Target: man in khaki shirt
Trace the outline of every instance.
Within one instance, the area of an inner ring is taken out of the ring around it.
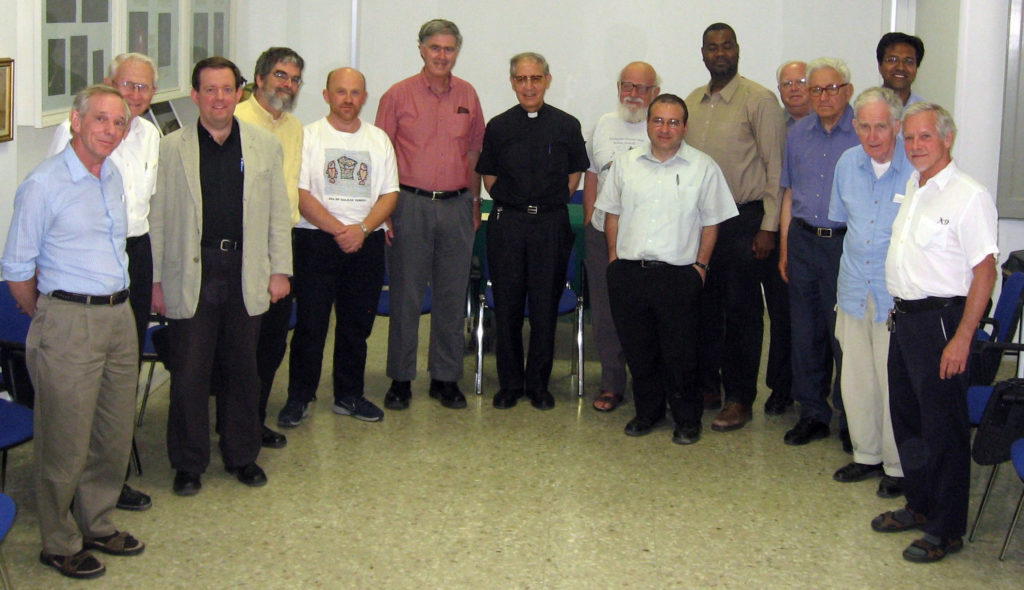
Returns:
[[[237,118],[271,132],[281,143],[283,151],[283,169],[293,225],[299,221],[298,200],[298,180],[301,162],[303,131],[301,122],[291,114],[302,82],[303,58],[289,47],[271,47],[258,58],[255,68],[255,89],[251,97],[237,106],[235,112]],[[261,424],[265,422],[267,405],[275,374],[283,359],[287,344],[288,327],[290,322],[293,298],[288,296],[272,304],[262,318],[257,353],[257,366],[261,384],[259,409]],[[286,446],[287,440],[283,434],[274,431],[263,424],[261,443],[263,447],[280,448]]]
[[[734,30],[725,23],[713,23],[703,33],[701,54],[711,77],[709,84],[695,89],[685,100],[690,109],[688,143],[711,156],[722,169],[740,214],[720,224],[718,241],[710,266],[707,283],[702,293],[702,317],[699,373],[706,398],[718,398],[719,379],[725,391],[725,406],[712,424],[712,430],[725,431],[741,428],[751,418],[751,407],[755,397],[763,331],[763,306],[760,288],[760,280],[776,269],[776,244],[779,214],[779,182],[785,137],[785,126],[782,110],[772,91],[738,75],[739,48]]]

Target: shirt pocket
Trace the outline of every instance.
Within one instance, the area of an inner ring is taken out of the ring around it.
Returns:
[[[923,249],[934,251],[941,251],[946,249],[950,234],[950,228],[948,220],[935,220],[923,219],[916,228],[914,232],[914,240],[917,245]]]

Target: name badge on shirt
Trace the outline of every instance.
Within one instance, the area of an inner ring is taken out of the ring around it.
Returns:
[[[902,203],[905,199],[905,195],[903,194],[895,194],[893,198],[893,202],[896,203]]]

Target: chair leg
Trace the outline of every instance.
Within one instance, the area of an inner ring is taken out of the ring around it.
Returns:
[[[148,400],[156,362],[150,362],[147,379],[142,402],[136,424],[137,427],[141,427],[143,420],[146,407]]]
[[[1011,538],[1021,514],[1024,509],[1024,491],[1022,491],[1013,520],[1012,520],[1008,530],[998,558],[1000,561],[1004,560],[1005,555],[1008,544]]]
[[[5,490],[6,480],[6,469],[7,465],[8,453],[7,449],[2,450],[2,467],[0,467],[0,492],[3,492]]]
[[[140,457],[135,437],[133,436],[131,445],[130,460],[130,465],[135,471],[137,476],[142,477],[142,470]]]
[[[986,506],[998,472],[1000,464],[994,465],[981,500],[977,514],[969,536],[969,541],[973,542],[980,519]]]
[[[583,298],[579,295],[577,299],[576,318],[577,377],[577,391],[578,397],[583,397],[584,393],[584,334],[583,329],[584,319]]]
[[[484,312],[486,305],[485,295],[481,294],[479,300],[477,315],[477,322],[475,331],[476,339],[476,361],[475,384],[475,395],[482,395],[483,348],[484,330]]]

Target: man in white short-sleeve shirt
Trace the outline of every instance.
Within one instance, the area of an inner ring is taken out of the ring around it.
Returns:
[[[333,368],[334,412],[367,421],[380,421],[384,413],[364,397],[364,376],[368,337],[371,333],[385,270],[385,221],[395,209],[399,187],[395,152],[387,135],[374,125],[360,121],[358,115],[367,98],[363,74],[351,68],[340,68],[330,72],[323,95],[331,110],[328,116],[304,127],[302,166],[299,179],[299,209],[302,217],[294,231],[294,285],[297,302],[297,323],[291,343],[288,400],[278,416],[279,425],[296,426],[302,421],[319,385],[323,352],[332,306],[337,314]]]
[[[905,549],[902,557],[913,562],[935,562],[963,547],[970,487],[970,437],[965,398],[968,385],[966,367],[972,340],[991,295],[996,276],[995,257],[998,253],[996,206],[988,190],[959,170],[949,154],[957,131],[949,113],[938,105],[921,101],[905,109],[902,128],[906,153],[915,170],[908,181],[904,199],[894,222],[886,262],[886,285],[894,299],[888,367],[892,426],[904,474],[905,508],[881,514],[871,522],[874,531],[889,532],[920,528],[925,534]]]

